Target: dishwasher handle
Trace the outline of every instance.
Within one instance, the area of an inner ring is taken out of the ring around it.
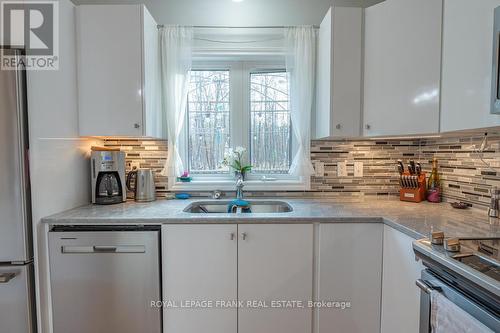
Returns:
[[[145,253],[146,249],[144,245],[120,245],[112,246],[96,245],[91,246],[62,246],[60,251],[64,254],[75,254],[96,253]]]
[[[93,246],[94,253],[95,252],[115,252],[117,251],[117,247],[115,246]]]

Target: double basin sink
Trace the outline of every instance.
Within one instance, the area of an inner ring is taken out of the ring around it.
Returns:
[[[293,208],[288,203],[281,201],[256,201],[248,200],[249,204],[250,204],[249,209],[244,209],[238,208],[230,211],[229,206],[231,204],[231,200],[211,200],[209,201],[203,201],[193,202],[184,209],[184,212],[191,213],[209,214],[214,213],[259,213],[283,213],[292,212]]]

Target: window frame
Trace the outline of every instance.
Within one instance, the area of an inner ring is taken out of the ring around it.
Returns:
[[[249,158],[251,144],[250,129],[251,106],[250,95],[251,82],[250,77],[251,73],[278,71],[286,71],[284,61],[265,59],[257,61],[246,61],[239,59],[195,59],[193,63],[192,70],[229,70],[230,80],[230,119],[231,147],[243,146],[247,148]],[[287,174],[263,173],[248,173],[245,182],[245,190],[272,191],[303,190],[310,190],[310,177],[298,177]],[[229,173],[195,174],[191,182],[179,182],[176,177],[169,177],[169,190],[199,190],[204,191],[217,189],[222,190],[234,190],[235,179],[230,169]],[[189,145],[188,128],[188,111],[185,118],[179,141],[179,150],[181,158],[185,167],[189,167],[189,160],[188,149]],[[291,162],[295,154],[297,147],[293,133],[291,131]],[[262,180],[263,176],[275,179],[276,180]]]

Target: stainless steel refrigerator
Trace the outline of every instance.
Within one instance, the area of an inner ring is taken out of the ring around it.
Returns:
[[[21,68],[17,70],[8,70],[0,69],[0,332],[13,333],[35,332],[34,279],[32,233],[29,166],[29,146],[26,89],[26,72]],[[0,62],[6,52],[11,54],[19,60],[23,51],[6,49],[0,47]]]

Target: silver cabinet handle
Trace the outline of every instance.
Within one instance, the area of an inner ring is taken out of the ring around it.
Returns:
[[[365,127],[366,130],[370,130],[371,129],[371,125],[370,124],[366,124]]]
[[[140,124],[139,123],[135,123],[134,126],[134,128],[138,129],[139,127],[140,129]]]
[[[341,128],[342,130],[342,125],[341,124],[337,124],[336,127],[336,129],[340,130]]]
[[[245,240],[246,240],[247,236],[247,233],[243,232],[241,235],[242,239]]]
[[[12,279],[16,277],[17,274],[12,272],[8,273],[0,273],[0,283],[5,284],[12,280]]]
[[[230,235],[230,240],[234,240],[235,236],[234,232],[233,234],[232,232]]]

